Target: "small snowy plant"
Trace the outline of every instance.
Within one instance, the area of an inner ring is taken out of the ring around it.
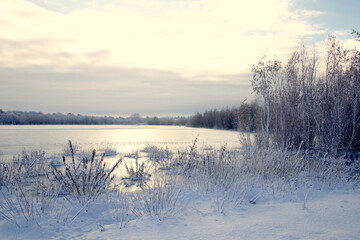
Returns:
[[[137,186],[141,186],[149,180],[151,176],[151,174],[149,174],[149,165],[144,161],[140,163],[138,155],[136,155],[134,164],[129,164],[125,163],[125,167],[127,174],[128,172],[128,177],[123,177],[124,183],[127,187],[129,187],[136,184]]]
[[[152,163],[155,169],[162,170],[169,170],[171,169],[172,159],[173,153],[166,147],[167,148],[162,148],[152,145],[148,145],[141,151],[147,153],[147,156]]]
[[[28,153],[24,150],[21,155],[20,155],[16,158],[13,159],[13,162],[18,166],[18,170],[20,174],[24,177],[30,177],[28,178],[42,176],[46,175],[47,170],[47,166],[45,156],[45,152],[43,151],[33,151],[29,153]]]
[[[67,161],[65,156],[63,156],[63,161],[65,170],[64,172],[59,168],[52,164],[52,174],[55,178],[58,183],[62,186],[66,193],[76,197],[80,203],[84,204],[90,200],[94,199],[108,187],[115,177],[113,174],[114,170],[118,167],[122,160],[122,157],[115,163],[113,167],[109,169],[104,162],[104,155],[99,159],[96,155],[96,151],[93,149],[91,159],[85,158],[81,161],[76,161],[74,155],[75,153],[70,140],[69,143],[69,147],[71,154],[71,162]]]
[[[132,196],[133,207],[132,212],[136,217],[149,216],[153,218],[157,219],[161,221],[176,214],[178,210],[178,203],[179,199],[182,189],[176,182],[176,178],[166,175],[153,179],[155,180],[150,185],[145,185],[141,187],[141,190],[133,193]]]
[[[14,223],[19,227],[22,225],[22,222],[28,222],[32,221],[38,225],[37,220],[41,218],[44,214],[48,214],[51,207],[50,206],[53,200],[57,195],[57,188],[45,177],[48,171],[47,164],[45,164],[44,151],[34,151],[28,154],[24,150],[23,153],[16,158],[14,157],[12,161],[4,163],[0,163],[0,217]]]
[[[147,153],[149,160],[153,162],[155,166],[161,170],[166,170],[170,169],[170,163],[172,156],[172,154],[167,147],[165,149],[153,145],[147,144],[145,148],[142,150],[140,151]]]
[[[101,146],[100,151],[102,151],[105,156],[114,156],[118,155],[118,153],[115,147],[111,145],[107,145],[102,147]]]
[[[65,144],[64,148],[63,149],[63,156],[67,156],[76,155],[80,150],[80,149],[79,145],[75,143],[71,143],[71,149],[70,149],[68,144]]]

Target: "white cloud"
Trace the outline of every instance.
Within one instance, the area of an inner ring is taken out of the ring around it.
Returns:
[[[89,69],[87,65],[79,65],[66,72],[55,72],[44,68],[32,69],[19,67],[14,69],[0,67],[0,101],[4,110],[32,110],[48,112],[66,112],[101,114],[128,114],[136,112],[144,114],[180,113],[189,114],[211,108],[237,105],[245,98],[249,99],[251,91],[249,86],[234,82],[231,78],[221,82],[204,81],[200,82],[189,80],[171,72],[142,69],[114,68],[95,68]],[[237,75],[236,79],[246,78],[248,76]]]
[[[219,74],[233,74],[247,71],[265,49],[270,49],[275,52],[288,53],[290,47],[297,47],[300,38],[305,35],[317,34],[321,32],[317,27],[309,24],[300,18],[319,14],[319,12],[305,11],[290,12],[290,1],[280,0],[254,0],[250,1],[224,0],[172,1],[148,0],[133,0],[111,1],[101,6],[99,1],[85,9],[76,9],[66,14],[49,11],[29,2],[21,0],[7,0],[1,2],[0,15],[2,20],[10,23],[0,34],[2,38],[18,41],[50,39],[49,44],[45,44],[41,51],[33,52],[30,57],[35,59],[22,59],[28,63],[36,63],[43,64],[47,61],[40,61],[36,58],[47,58],[56,65],[65,63],[53,57],[58,52],[68,52],[75,57],[65,64],[88,62],[89,53],[93,52],[104,51],[108,53],[106,58],[102,58],[101,63],[110,65],[171,70],[181,73],[185,76],[195,76],[202,72],[211,72]],[[12,49],[14,56],[6,61],[18,63],[16,49]]]
[[[302,38],[323,32],[320,26],[309,24],[306,19],[322,13],[314,11],[291,10],[291,0],[254,0],[250,1],[228,0],[103,0],[93,1],[77,0],[55,1],[31,0],[0,0],[0,64],[3,68],[0,72],[0,99],[5,108],[24,110],[21,106],[27,104],[31,110],[47,111],[98,112],[146,112],[146,109],[152,109],[156,112],[200,111],[202,109],[236,104],[246,98],[251,98],[250,69],[267,49],[270,56],[275,54],[280,58],[286,57],[299,46]]]

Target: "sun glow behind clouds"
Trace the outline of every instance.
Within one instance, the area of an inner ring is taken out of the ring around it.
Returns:
[[[151,0],[96,1],[86,5],[84,1],[64,1],[64,6],[60,6],[59,1],[43,1],[42,7],[53,6],[50,11],[25,1],[17,0],[7,0],[2,5],[1,17],[10,22],[7,31],[1,33],[2,37],[20,41],[33,40],[37,41],[46,39],[50,41],[44,47],[41,43],[41,56],[51,55],[52,59],[56,60],[54,55],[67,53],[72,56],[66,64],[82,62],[99,63],[93,53],[101,53],[101,63],[113,66],[147,68],[174,71],[189,76],[196,76],[200,73],[231,74],[248,71],[250,67],[259,57],[265,49],[286,54],[289,48],[297,47],[302,36],[322,32],[317,28],[306,23],[301,17],[320,13],[305,11],[290,12],[290,6],[288,1],[278,0],[254,0],[250,1],[226,0],[171,1]],[[66,7],[71,10],[71,3],[83,8],[75,8],[66,13],[60,13],[53,11],[56,6],[60,10]],[[36,62],[36,52],[25,61]]]
[[[245,99],[251,98],[250,69],[258,60],[265,51],[280,58],[287,57],[307,37],[323,33],[322,27],[309,23],[307,18],[323,14],[318,11],[292,9],[292,0],[254,0],[250,1],[228,0],[84,0],[0,0],[0,7],[0,101],[5,109],[106,114],[119,113],[126,114],[135,112],[146,113],[191,113],[209,108],[235,105]]]

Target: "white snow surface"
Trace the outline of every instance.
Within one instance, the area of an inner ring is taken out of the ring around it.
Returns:
[[[123,228],[115,219],[116,214],[114,207],[116,200],[103,196],[93,202],[77,216],[73,219],[81,207],[77,206],[67,212],[68,216],[66,220],[56,221],[54,216],[40,217],[37,224],[33,222],[21,222],[21,228],[8,221],[0,220],[0,239],[125,239],[129,240],[183,239],[203,240],[236,239],[282,239],[286,240],[305,239],[360,239],[360,190],[344,189],[342,190],[313,190],[307,194],[306,202],[301,194],[287,193],[283,197],[271,198],[260,197],[256,200],[256,204],[245,203],[233,208],[228,208],[224,213],[214,210],[214,201],[208,196],[201,194],[188,194],[186,198],[180,199],[178,211],[172,216],[161,220],[145,215],[139,218],[133,218]]]

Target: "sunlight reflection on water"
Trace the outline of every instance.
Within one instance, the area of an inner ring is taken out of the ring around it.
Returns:
[[[69,139],[76,144],[84,151],[106,147],[106,146],[113,147],[120,153],[127,153],[144,148],[148,143],[160,147],[167,147],[172,150],[178,149],[182,149],[191,145],[194,140],[198,137],[198,142],[197,146],[200,148],[210,147],[219,147],[225,145],[229,148],[235,148],[240,146],[239,139],[239,134],[235,131],[230,131],[207,129],[191,128],[180,126],[157,126],[135,125],[19,125],[15,126],[0,126],[0,150],[2,154],[0,158],[5,159],[11,158],[15,155],[20,154],[22,150],[30,151],[35,150],[44,150],[47,155],[56,154],[61,154],[66,146]]]

